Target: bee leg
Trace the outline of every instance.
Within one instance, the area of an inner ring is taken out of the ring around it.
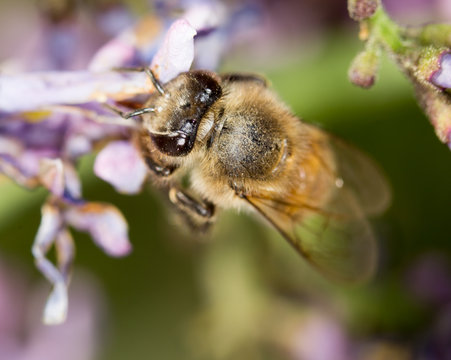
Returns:
[[[243,190],[234,182],[230,182],[229,185],[231,188],[239,198],[244,199],[246,198],[246,196]]]
[[[154,161],[154,159],[149,155],[145,155],[145,161],[148,167],[153,173],[159,177],[167,177],[171,175],[178,167],[179,166],[174,165],[164,166],[160,165]]]
[[[206,231],[213,221],[215,210],[215,205],[207,201],[200,201],[187,194],[187,193],[175,187],[171,187],[169,191],[169,199],[177,208],[191,227],[196,230],[202,231]]]
[[[227,82],[254,82],[264,87],[267,87],[267,83],[266,79],[258,75],[250,73],[228,73],[221,75],[221,77],[222,81]]]

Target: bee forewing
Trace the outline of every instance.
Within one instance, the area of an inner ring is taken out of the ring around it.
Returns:
[[[294,223],[293,237],[289,241],[296,242],[296,246],[308,261],[321,272],[330,278],[348,282],[362,282],[368,279],[374,273],[377,257],[377,248],[374,234],[366,218],[353,193],[345,188],[337,188],[321,212],[306,210],[300,222]]]
[[[248,197],[248,202],[274,226],[304,258],[323,274],[329,278],[350,283],[364,282],[373,274],[377,258],[377,251],[375,237],[367,220],[353,193],[343,188],[337,188],[329,200],[321,209],[312,209],[299,204],[299,211],[296,217],[291,215],[291,211],[273,200]]]
[[[338,178],[342,180],[345,187],[352,190],[358,203],[361,207],[364,213],[368,215],[376,215],[382,213],[389,206],[391,199],[391,192],[384,175],[377,165],[367,156],[359,150],[343,141],[332,136],[329,137],[331,147],[335,156],[336,168]]]

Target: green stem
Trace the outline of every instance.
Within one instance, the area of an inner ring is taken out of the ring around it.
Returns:
[[[385,47],[388,47],[390,51],[398,55],[403,55],[408,49],[402,38],[402,34],[404,29],[396,24],[386,13],[381,5],[376,12],[368,21],[370,26],[371,36],[373,37]]]

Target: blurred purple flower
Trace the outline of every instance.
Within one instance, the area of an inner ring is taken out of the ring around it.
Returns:
[[[41,306],[46,291],[42,285],[36,290],[31,291],[29,285],[20,269],[7,264],[0,258],[0,359],[17,360],[58,360],[62,359],[73,360],[94,360],[101,339],[99,334],[102,317],[105,306],[100,288],[90,276],[81,276],[76,278],[72,286],[71,301],[71,309],[65,324],[57,328],[43,326],[34,310],[36,306]]]
[[[451,267],[447,260],[443,255],[436,253],[431,253],[429,254],[425,254],[412,265],[406,279],[408,288],[416,298],[431,305],[436,306],[446,304],[451,304],[451,283],[449,279],[451,275]]]
[[[276,334],[282,338],[277,344],[282,345],[282,349],[290,354],[290,359],[297,360],[326,360],[330,359],[339,360],[388,359],[406,360],[411,358],[411,348],[398,342],[385,339],[378,339],[373,336],[356,336],[349,331],[336,308],[320,308],[305,304],[301,316],[294,314],[284,320],[288,323],[283,326],[275,324],[276,328],[284,329],[282,334]],[[288,337],[289,342],[285,341]]]
[[[395,18],[398,22],[407,23],[410,25],[423,25],[426,23],[431,22],[447,21],[451,20],[451,9],[449,0],[381,0],[388,13]]]
[[[350,354],[351,344],[346,331],[339,321],[326,313],[318,311],[310,310],[306,315],[293,338],[293,359],[306,360],[322,360],[326,359],[343,360],[351,359]]]
[[[94,170],[97,175],[114,186],[121,193],[137,193],[147,177],[147,168],[133,139],[136,125],[132,120],[124,120],[114,112],[106,108],[105,103],[117,106],[140,95],[148,95],[154,87],[144,73],[113,72],[112,67],[136,66],[150,66],[161,82],[167,82],[179,74],[190,69],[193,62],[213,67],[217,65],[227,43],[224,34],[232,34],[234,20],[225,6],[216,1],[197,1],[177,3],[184,9],[184,15],[178,21],[171,17],[144,16],[136,25],[130,25],[127,11],[123,9],[108,15],[119,19],[125,30],[111,25],[111,18],[99,17],[100,25],[116,36],[97,51],[89,63],[89,70],[73,71],[52,71],[0,74],[0,171],[25,187],[45,186],[51,193],[42,208],[42,220],[32,248],[37,267],[54,286],[44,310],[44,323],[55,324],[64,321],[67,311],[68,297],[67,293],[75,247],[68,227],[89,233],[97,245],[111,256],[123,256],[130,252],[127,223],[121,213],[112,205],[85,201],[82,197],[81,185],[76,170],[76,163],[81,156],[92,152],[101,144],[107,144],[100,152],[96,160]],[[49,63],[41,68],[53,67],[60,70],[68,68],[74,38],[80,39],[64,29],[65,20],[49,27],[50,42],[48,51]],[[46,256],[53,246],[56,250],[56,264],[52,263]],[[194,53],[195,45],[200,40],[210,47],[201,46]],[[76,29],[82,31],[81,24],[69,22]]]
[[[425,331],[425,333],[416,347],[417,351],[415,359],[433,360],[440,359],[451,359],[451,305],[448,304],[448,306],[444,307],[439,313],[431,327]]]
[[[416,352],[416,358],[427,359],[451,359],[451,284],[449,280],[451,273],[451,265],[448,259],[443,254],[437,253],[428,253],[424,254],[411,265],[406,277],[406,285],[415,298],[424,304],[428,306],[433,313],[433,319],[430,325],[424,328],[415,346]]]

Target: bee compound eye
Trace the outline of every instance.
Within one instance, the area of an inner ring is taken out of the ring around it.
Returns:
[[[180,129],[171,133],[167,134],[160,134],[150,133],[151,138],[154,144],[160,152],[170,156],[185,156],[193,149],[197,133],[198,125],[198,121],[195,119],[186,119]]]
[[[180,130],[182,132],[188,135],[195,131],[197,132],[197,123],[196,119],[188,119],[186,120],[185,120]]]

